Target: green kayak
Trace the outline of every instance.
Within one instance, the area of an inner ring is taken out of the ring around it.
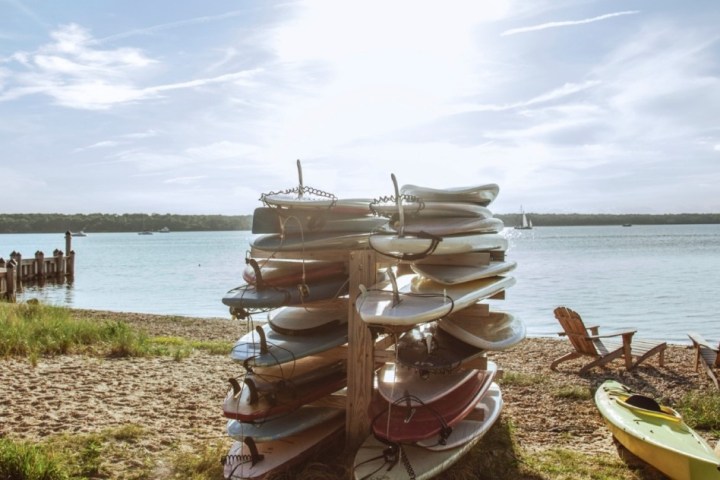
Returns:
[[[704,439],[683,422],[681,415],[670,407],[658,405],[654,399],[633,393],[630,389],[616,381],[607,380],[595,392],[595,402],[615,438],[628,450],[674,480],[720,480],[720,458]]]

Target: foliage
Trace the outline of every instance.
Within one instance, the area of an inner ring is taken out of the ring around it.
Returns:
[[[4,438],[0,438],[0,478],[15,480],[65,480],[70,478],[68,470],[61,460],[61,456],[46,446],[40,445],[34,445],[28,442],[17,442]]]
[[[201,350],[214,354],[226,354],[231,348],[230,342],[189,340],[175,337],[160,337],[150,338],[143,332],[135,329],[126,323],[118,321],[94,321],[87,319],[73,317],[72,310],[66,308],[34,303],[13,304],[9,303],[0,303],[0,330],[3,334],[0,338],[0,357],[17,356],[27,357],[35,365],[39,356],[56,355],[81,352],[86,353],[97,353],[115,357],[171,356],[177,361],[189,357],[194,350]]]
[[[252,226],[252,215],[225,216],[221,215],[182,215],[160,214],[108,214],[95,213],[89,214],[0,214],[0,233],[53,233],[69,231],[104,232],[135,232],[145,230],[156,231],[166,227],[173,231],[227,231],[250,230]]]
[[[677,408],[683,416],[684,421],[693,428],[704,430],[720,431],[720,393],[713,391],[691,391],[686,393],[677,405]]]

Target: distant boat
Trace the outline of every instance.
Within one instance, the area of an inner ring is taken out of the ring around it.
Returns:
[[[85,230],[81,230],[78,232],[73,232],[72,231],[71,236],[76,237],[85,237],[88,235],[83,231]]]
[[[533,228],[532,223],[532,222],[527,216],[522,208],[521,209],[521,225],[516,226],[513,228],[520,230],[529,230]]]
[[[166,226],[158,230],[159,233],[169,233],[170,231],[170,229]]]
[[[139,234],[137,235],[153,235],[153,232],[145,230],[137,233]]]
[[[629,223],[625,223],[627,224],[622,224],[623,227],[630,227],[633,225]]]

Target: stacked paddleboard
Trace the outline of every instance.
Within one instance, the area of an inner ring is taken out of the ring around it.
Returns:
[[[241,366],[241,374],[231,379],[223,405],[227,433],[234,441],[224,460],[224,474],[227,479],[258,479],[303,460],[316,449],[337,436],[345,427],[345,399],[340,393],[347,383],[347,365],[345,345],[348,340],[348,289],[347,250],[366,247],[372,229],[386,221],[373,216],[369,209],[370,200],[343,200],[303,185],[299,161],[300,187],[282,192],[264,194],[261,198],[264,205],[254,211],[253,232],[262,234],[252,242],[250,254],[242,271],[243,284],[229,291],[222,300],[236,317],[247,319],[251,329],[233,345],[230,357]],[[257,317],[264,322],[256,327],[253,320]]]
[[[388,228],[371,235],[369,246],[382,255],[396,260],[397,266],[388,272],[389,279],[363,288],[355,303],[357,314],[369,327],[395,337],[392,359],[377,372],[376,387],[368,413],[373,430],[356,454],[353,470],[356,479],[433,478],[458,460],[477,443],[499,417],[503,404],[501,390],[494,381],[498,368],[487,356],[487,352],[511,347],[526,337],[521,320],[509,313],[491,310],[486,300],[504,298],[504,292],[516,282],[510,274],[516,265],[504,258],[508,242],[502,234],[503,223],[492,216],[488,207],[500,191],[495,184],[442,190],[406,185],[399,189],[393,175],[396,196],[373,202],[371,207],[375,213],[389,217]]]

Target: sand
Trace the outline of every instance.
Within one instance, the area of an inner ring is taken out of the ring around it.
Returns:
[[[113,462],[111,478],[128,478],[127,472],[141,467],[132,461],[153,464],[151,478],[170,478],[168,466],[175,451],[190,451],[209,441],[223,442],[229,447],[232,442],[227,436],[221,406],[227,390],[227,378],[238,375],[242,370],[227,356],[197,352],[179,362],[171,358],[110,358],[82,355],[68,355],[39,359],[35,367],[26,359],[0,359],[0,436],[38,441],[55,434],[93,433],[133,423],[144,427],[145,433],[138,442],[127,447],[138,451],[130,458],[118,458]],[[570,350],[568,341],[546,338],[530,338],[509,350],[488,355],[507,374],[508,382],[501,385],[506,405],[502,414],[513,422],[516,437],[522,449],[528,452],[557,447],[574,447],[590,453],[617,453],[611,437],[591,399],[572,399],[558,396],[560,390],[581,387],[593,390],[610,377],[644,393],[675,403],[689,390],[710,389],[711,385],[702,372],[695,373],[692,350],[688,346],[670,345],[665,356],[665,367],[658,367],[657,357],[653,357],[632,372],[625,372],[621,360],[581,376],[576,373],[586,360],[575,360],[561,364],[557,372],[549,369],[550,361]],[[146,330],[152,335],[175,336],[196,339],[235,341],[245,330],[244,322],[221,319],[195,319],[79,310],[83,316],[126,321]],[[717,439],[708,436],[713,445]]]

